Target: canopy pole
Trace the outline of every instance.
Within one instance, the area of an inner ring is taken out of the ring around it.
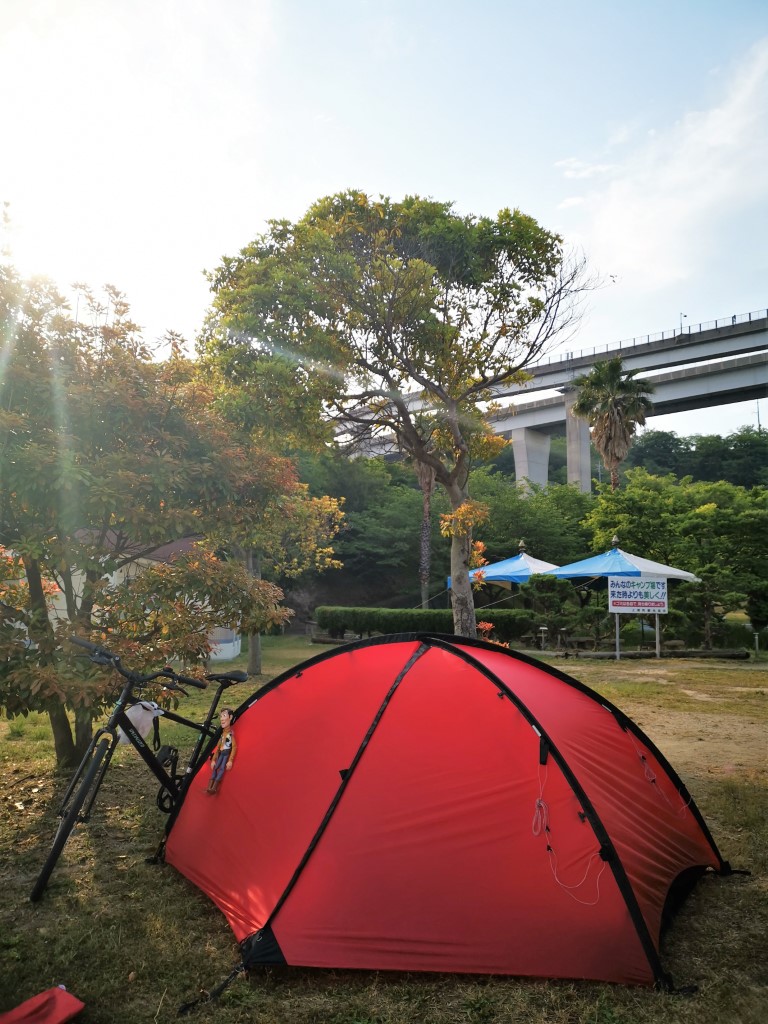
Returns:
[[[661,646],[660,635],[659,618],[659,614],[655,612],[655,624],[656,646],[656,657],[661,659]]]
[[[619,617],[619,613],[615,613],[615,654],[616,660],[620,660],[620,634]]]

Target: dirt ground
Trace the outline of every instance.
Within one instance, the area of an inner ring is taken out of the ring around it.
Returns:
[[[653,741],[681,776],[708,774],[723,777],[734,775],[757,777],[761,775],[768,776],[768,731],[765,722],[735,715],[720,716],[704,712],[663,710],[648,705],[627,703],[623,708]],[[695,696],[695,691],[682,691],[698,700],[713,701],[718,700],[705,694]]]

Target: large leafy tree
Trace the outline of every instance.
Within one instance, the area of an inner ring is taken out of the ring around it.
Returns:
[[[0,263],[0,482],[0,543],[15,560],[16,577],[4,587],[0,616],[0,656],[5,662],[0,699],[13,713],[37,707],[50,713],[59,762],[70,762],[89,737],[92,712],[100,696],[61,660],[61,631],[103,629],[111,622],[121,622],[121,633],[133,637],[135,658],[140,656],[140,639],[147,657],[199,656],[201,628],[190,625],[218,609],[221,625],[241,617],[250,627],[282,620],[279,590],[270,584],[256,585],[209,555],[179,563],[166,587],[159,575],[154,584],[169,600],[130,602],[129,587],[114,587],[132,568],[170,542],[191,536],[203,538],[227,526],[234,532],[249,530],[267,503],[297,487],[293,464],[265,448],[245,447],[213,407],[211,390],[189,362],[175,356],[162,364],[152,360],[119,292],[108,290],[108,310],[84,292],[77,319],[49,281],[23,282],[9,265]],[[187,579],[185,608],[169,598],[184,585]],[[74,710],[76,730],[73,738],[67,711]],[[227,585],[217,585],[217,572],[227,575]],[[59,592],[55,607],[51,589]]]
[[[694,448],[691,468],[687,470],[697,479],[713,481],[724,480],[740,486],[768,485],[768,432],[746,426],[725,437],[714,435],[696,435],[691,439]]]
[[[234,257],[225,259],[210,279],[214,298],[205,344],[229,379],[257,390],[257,401],[274,425],[284,418],[286,428],[295,431],[299,410],[306,430],[332,428],[350,443],[390,445],[431,472],[450,500],[451,567],[454,628],[460,635],[475,636],[475,618],[468,572],[475,513],[468,499],[468,480],[473,459],[490,456],[498,446],[487,421],[485,405],[503,385],[525,379],[525,369],[573,323],[575,302],[584,286],[583,265],[565,258],[561,239],[518,211],[502,210],[496,218],[457,215],[450,204],[410,197],[398,202],[350,191],[318,200],[299,222],[271,221],[266,232]]]
[[[653,404],[648,396],[655,390],[650,381],[637,378],[637,369],[625,369],[620,355],[597,363],[589,373],[575,377],[574,384],[578,389],[578,396],[572,410],[573,414],[586,420],[590,424],[592,441],[610,475],[612,489],[619,487],[619,467],[627,456],[637,427],[644,425]]]

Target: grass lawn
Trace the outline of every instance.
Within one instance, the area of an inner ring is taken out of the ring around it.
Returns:
[[[767,663],[670,660],[619,663],[581,659],[555,664],[614,701],[643,727],[684,779],[707,820],[724,857],[751,876],[704,877],[664,938],[661,957],[678,984],[698,986],[692,997],[594,983],[461,975],[440,975],[271,968],[237,980],[217,1004],[207,1005],[190,1020],[263,1024],[481,1024],[763,1024],[768,1018],[768,667]],[[204,896],[171,868],[144,863],[157,845],[165,820],[155,805],[156,784],[132,749],[119,748],[89,823],[75,828],[40,904],[30,904],[27,896],[54,837],[56,807],[67,780],[56,773],[48,719],[33,714],[26,719],[0,723],[0,1013],[60,982],[87,1004],[78,1020],[86,1024],[162,1022],[176,1019],[177,1006],[224,979],[239,960],[239,950],[223,917]],[[297,663],[326,649],[291,636],[264,639],[264,682]],[[209,698],[196,692],[183,700],[182,713],[197,719]],[[227,702],[236,706],[255,689],[253,681],[228,690]],[[164,740],[183,745],[183,730],[163,729]]]

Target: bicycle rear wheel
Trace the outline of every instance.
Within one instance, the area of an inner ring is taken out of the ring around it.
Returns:
[[[65,845],[77,821],[81,810],[98,776],[102,762],[111,747],[110,740],[106,737],[97,743],[89,766],[73,794],[61,819],[49,854],[30,894],[30,900],[35,903],[41,898],[49,879]]]

